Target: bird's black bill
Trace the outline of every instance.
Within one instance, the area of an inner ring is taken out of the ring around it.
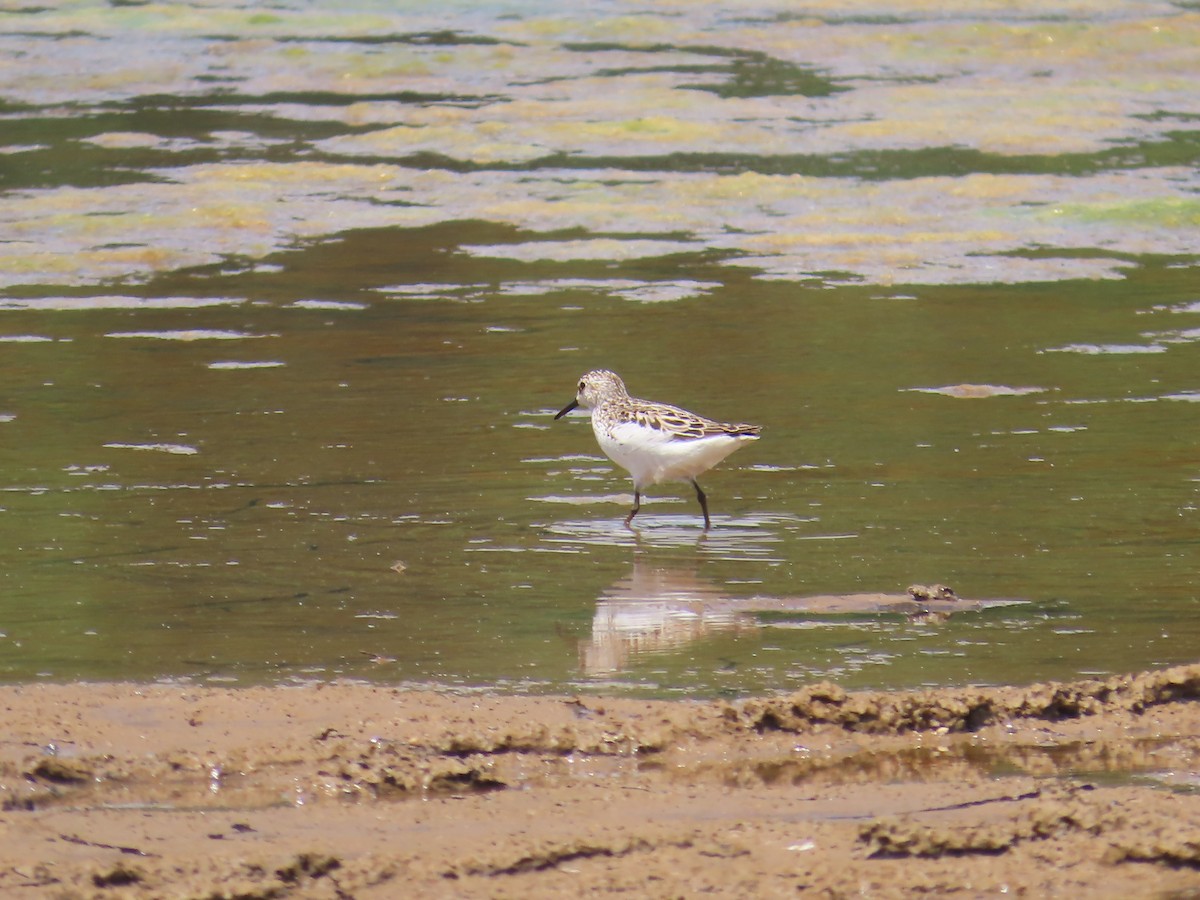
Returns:
[[[554,419],[556,420],[562,417],[579,406],[577,398],[570,403],[555,415]]]

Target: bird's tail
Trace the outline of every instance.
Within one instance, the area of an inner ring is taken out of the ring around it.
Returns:
[[[740,436],[758,438],[762,429],[762,426],[746,424],[728,424],[724,429],[726,433],[732,436]]]

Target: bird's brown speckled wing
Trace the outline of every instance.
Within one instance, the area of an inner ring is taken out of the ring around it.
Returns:
[[[620,411],[618,418],[622,421],[633,422],[641,426],[665,432],[684,439],[694,439],[723,434],[733,436],[758,436],[761,426],[742,424],[721,423],[673,406],[642,401],[631,404]]]

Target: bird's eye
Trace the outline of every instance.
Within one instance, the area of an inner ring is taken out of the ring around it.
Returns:
[[[586,386],[586,382],[582,381],[579,384],[579,390],[582,391],[584,390]]]

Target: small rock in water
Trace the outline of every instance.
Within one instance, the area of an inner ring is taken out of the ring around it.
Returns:
[[[914,584],[908,587],[907,592],[915,602],[925,602],[933,600],[958,601],[959,599],[953,588],[940,584],[928,585]]]

